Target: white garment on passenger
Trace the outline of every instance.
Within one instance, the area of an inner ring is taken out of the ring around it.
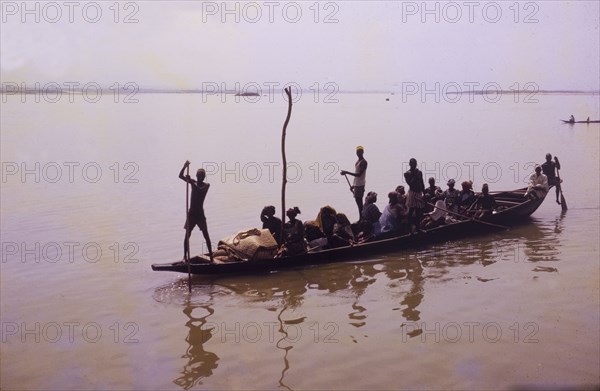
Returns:
[[[379,229],[381,233],[387,233],[385,232],[395,231],[399,228],[398,223],[397,217],[392,210],[389,204],[387,204],[379,220]]]
[[[542,173],[538,174],[533,172],[529,179],[528,187],[527,191],[525,195],[527,196],[532,192],[537,198],[541,198],[545,196],[548,191],[548,180],[547,176]],[[541,188],[536,188],[537,185],[541,185]]]
[[[445,210],[446,210],[446,205],[444,201],[442,200],[438,200],[435,205],[435,207],[434,211],[430,213],[431,218],[435,221],[436,221],[442,218],[445,218],[447,213]]]
[[[366,184],[366,170],[367,172],[366,166],[365,168],[360,176],[358,176],[354,177],[353,182],[353,186],[365,186]],[[358,173],[360,170],[360,165],[362,164],[366,165],[367,164],[366,160],[362,159],[363,160],[358,160],[355,164],[355,173]]]

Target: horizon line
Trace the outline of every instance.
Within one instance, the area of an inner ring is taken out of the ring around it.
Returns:
[[[264,95],[270,92],[283,92],[282,88],[267,89],[266,92],[261,91],[260,95],[256,90],[247,90],[243,91],[227,89],[223,90],[204,90],[200,88],[187,88],[183,89],[171,88],[148,87],[142,88],[136,85],[127,87],[124,85],[119,86],[118,90],[125,92],[136,93],[148,93],[167,94],[171,93],[186,94],[233,94],[241,96],[255,96]],[[589,94],[600,94],[600,90],[562,89],[507,90],[503,89],[495,90],[478,90],[456,91],[438,91],[441,93],[455,95],[470,94],[485,95],[483,94],[510,93],[526,94],[536,93],[555,94],[566,93]],[[409,93],[413,95],[415,91],[406,91],[404,92],[400,89],[365,89],[347,90],[315,89],[301,89],[301,91],[317,91],[327,93],[378,93],[382,94]],[[15,94],[19,93],[32,94],[56,91],[56,88],[46,88],[42,89],[38,87],[21,89],[20,87],[16,89],[8,89],[4,82],[2,88],[0,88],[0,94]],[[84,93],[84,88],[68,88],[65,92]],[[99,90],[103,92],[116,91],[114,87],[100,86]],[[59,88],[63,89],[57,82]]]

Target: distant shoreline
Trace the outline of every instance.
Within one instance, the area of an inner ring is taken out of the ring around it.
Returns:
[[[467,91],[444,91],[445,94],[452,95],[475,94],[473,95],[502,94],[564,94],[593,95],[600,94],[600,90],[594,91],[572,90],[472,90]],[[239,96],[258,96],[262,95],[254,92],[242,92],[234,90],[216,91],[207,91],[199,89],[183,89],[179,90],[171,89],[157,89],[149,88],[143,89],[135,89],[135,93],[146,94],[227,94]],[[402,90],[340,90],[335,93],[356,94],[402,94]],[[54,91],[54,89],[24,89],[8,90],[5,88],[0,88],[0,94],[14,95],[15,94],[36,94]],[[71,90],[63,90],[63,92],[81,94],[85,92],[81,89],[75,89]],[[114,92],[116,90],[107,87],[103,87],[99,90],[103,93]],[[134,92],[131,88],[120,88],[119,90],[123,92]],[[283,92],[283,89],[273,89],[272,92]],[[317,90],[321,92],[332,92],[329,90]],[[317,91],[308,89],[302,91]]]

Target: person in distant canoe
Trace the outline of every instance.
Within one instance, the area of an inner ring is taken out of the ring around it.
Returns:
[[[282,224],[281,220],[275,216],[275,207],[271,205],[264,207],[261,213],[260,217],[263,224],[262,228],[265,229],[269,229],[269,230],[275,239],[278,245],[281,245],[281,232]]]
[[[569,119],[569,122],[574,123],[575,121],[575,119],[573,115],[571,115]]]
[[[407,196],[409,230],[412,232],[412,228],[413,224],[418,232],[420,222],[423,216],[423,210],[425,206],[425,202],[423,198],[423,192],[425,188],[422,172],[417,167],[417,161],[415,158],[411,158],[409,162],[409,170],[404,173],[405,182],[409,185],[409,190]]]
[[[552,161],[552,155],[548,152],[545,157],[546,161],[541,166],[543,174],[547,176],[548,182],[548,190],[554,186],[556,187],[556,203],[560,205],[559,196],[561,188],[560,179],[556,175],[556,170],[559,170],[561,168],[560,163],[557,156],[554,157],[554,161]]]
[[[342,175],[350,175],[354,177],[353,184],[351,187],[359,212],[359,217],[362,213],[363,205],[363,198],[365,190],[366,180],[366,173],[368,164],[364,156],[364,147],[360,146],[356,146],[356,154],[358,158],[357,162],[355,164],[355,172],[351,172],[343,170],[339,173]]]
[[[535,165],[535,172],[530,176],[528,188],[524,196],[534,199],[539,199],[544,197],[548,191],[548,180],[547,176],[542,173],[542,169],[540,165]]]
[[[590,118],[588,115],[586,122],[586,123],[590,123]]]
[[[179,178],[190,184],[192,189],[191,199],[191,203],[185,225],[186,233],[184,243],[184,249],[185,255],[189,258],[189,239],[192,231],[195,227],[197,225],[202,232],[208,249],[211,261],[213,261],[213,256],[210,238],[208,232],[207,223],[203,207],[204,201],[210,186],[209,183],[204,182],[206,175],[205,170],[201,168],[197,170],[196,176],[196,180],[192,179],[189,175],[184,175],[184,170],[190,165],[190,161],[186,160],[179,174]]]

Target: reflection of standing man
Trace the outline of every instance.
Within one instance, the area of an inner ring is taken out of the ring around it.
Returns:
[[[197,225],[202,232],[207,245],[211,261],[213,260],[213,255],[207,225],[206,218],[204,213],[203,204],[210,186],[211,185],[203,181],[205,180],[206,174],[205,170],[201,168],[197,170],[196,180],[192,179],[189,175],[184,176],[184,170],[190,165],[190,161],[186,161],[179,174],[179,178],[185,181],[191,185],[192,190],[190,207],[184,228],[186,229],[186,233],[184,243],[184,252],[189,260],[189,238],[193,229]]]
[[[364,152],[364,148],[361,146],[357,146],[356,150],[356,154],[358,158],[357,162],[355,164],[355,171],[354,173],[343,170],[339,173],[342,175],[349,175],[354,176],[353,185],[351,189],[353,192],[356,203],[358,207],[359,213],[359,217],[362,213],[363,205],[363,196],[365,191],[366,179],[366,172],[368,164],[366,160],[363,156]]]
[[[187,304],[183,311],[188,318],[186,325],[189,329],[188,335],[185,340],[189,344],[186,353],[181,357],[188,360],[184,366],[180,376],[173,381],[177,385],[187,390],[202,384],[201,379],[211,377],[214,371],[218,366],[219,357],[215,353],[211,352],[205,351],[203,345],[211,339],[215,328],[209,325],[206,319],[215,312],[210,306],[202,306],[198,307]],[[194,310],[201,308],[209,312],[207,315],[199,318],[194,317],[192,313]]]
[[[543,174],[547,176],[549,189],[553,186],[556,186],[556,203],[560,205],[561,203],[559,200],[559,195],[561,188],[560,179],[556,175],[556,170],[560,170],[561,167],[558,159],[555,155],[553,163],[552,159],[552,155],[550,153],[546,153],[546,161],[541,165]]]

